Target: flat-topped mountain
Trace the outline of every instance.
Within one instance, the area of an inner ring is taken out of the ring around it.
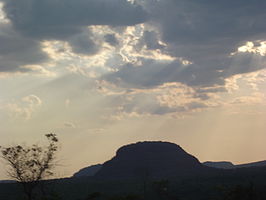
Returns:
[[[118,149],[115,156],[110,160],[103,164],[93,165],[82,169],[74,174],[73,177],[82,177],[84,176],[105,179],[122,179],[147,177],[160,178],[164,178],[176,176],[188,176],[196,174],[207,175],[221,173],[226,173],[224,169],[234,169],[266,166],[266,161],[263,161],[245,164],[237,165],[227,161],[215,162],[210,161],[202,163],[200,163],[198,159],[184,151],[179,145],[170,142],[152,141],[145,141],[132,144],[126,145]]]
[[[126,145],[117,150],[115,157],[108,161],[104,163],[99,171],[94,175],[98,178],[140,178],[144,176],[155,177],[170,177],[174,175],[190,174],[194,172],[204,171],[209,169],[209,168],[201,164],[198,159],[184,151],[181,147],[175,144],[167,142],[138,142],[138,143]]]

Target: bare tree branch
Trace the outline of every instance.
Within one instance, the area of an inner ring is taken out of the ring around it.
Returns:
[[[55,161],[55,155],[58,149],[58,139],[56,135],[52,133],[45,135],[48,141],[48,146],[39,146],[35,144],[31,146],[20,145],[7,147],[0,147],[1,151],[1,157],[5,160],[8,167],[7,174],[10,178],[15,180],[23,185],[24,191],[28,199],[28,200],[32,200],[32,193],[34,188],[38,185],[40,181],[52,175],[53,175],[53,169],[55,166],[54,159]]]

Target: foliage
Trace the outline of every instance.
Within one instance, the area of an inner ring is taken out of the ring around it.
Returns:
[[[54,134],[50,133],[45,135],[48,141],[48,146],[40,146],[36,144],[31,146],[19,145],[7,147],[1,147],[1,151],[2,157],[6,162],[8,167],[7,171],[7,175],[14,180],[15,180],[23,185],[24,192],[29,200],[32,199],[32,193],[33,189],[37,186],[40,181],[54,174],[52,170],[55,166],[55,154],[58,149],[58,137]]]

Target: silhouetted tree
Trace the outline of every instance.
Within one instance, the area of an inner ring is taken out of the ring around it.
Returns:
[[[21,145],[6,147],[1,147],[1,151],[2,157],[6,162],[8,167],[7,171],[7,175],[14,180],[18,182],[23,185],[23,190],[28,200],[33,200],[33,192],[34,188],[38,185],[40,181],[52,175],[53,175],[53,170],[55,166],[55,154],[58,149],[58,137],[54,134],[50,133],[45,135],[48,140],[48,146],[40,146],[36,144],[29,146]]]

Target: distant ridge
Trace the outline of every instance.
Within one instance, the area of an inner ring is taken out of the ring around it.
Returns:
[[[92,165],[79,170],[79,171],[74,174],[73,177],[81,177],[86,176],[90,177],[93,176],[101,169],[102,165],[103,164],[98,164],[96,165]]]
[[[254,167],[261,167],[266,166],[266,160],[262,161],[259,161],[245,164],[235,165],[237,168],[241,168]]]
[[[180,146],[173,143],[157,141],[148,141],[144,142],[140,142],[124,146],[118,149],[115,156],[110,160],[104,163],[99,171],[94,175],[98,178],[109,178],[114,179],[125,178],[138,178],[142,176],[157,177],[170,177],[174,175],[189,174],[211,169],[201,164],[198,159],[184,151]]]
[[[11,180],[0,180],[0,184],[3,183],[15,183],[17,181]]]
[[[233,169],[237,167],[232,163],[227,161],[222,161],[216,162],[209,161],[202,163],[202,164],[209,167],[210,167],[222,169]]]
[[[249,163],[244,164],[234,165],[233,163],[226,161],[213,162],[211,161],[203,162],[202,164],[206,166],[215,168],[224,169],[232,169],[241,168],[258,167],[262,167],[266,166],[266,159],[265,161],[261,161]]]

